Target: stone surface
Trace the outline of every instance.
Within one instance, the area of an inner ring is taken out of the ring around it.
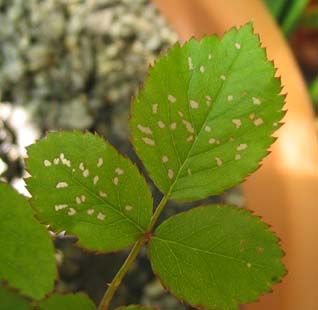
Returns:
[[[75,1],[53,0],[42,1],[38,0],[22,1],[0,0],[0,18],[2,25],[0,32],[0,100],[26,106],[33,115],[42,131],[53,129],[85,129],[96,130],[103,134],[110,132],[122,139],[128,137],[127,119],[121,117],[123,112],[126,118],[131,96],[135,94],[145,77],[148,66],[159,53],[177,40],[176,35],[170,30],[151,4],[143,0],[97,0]]]

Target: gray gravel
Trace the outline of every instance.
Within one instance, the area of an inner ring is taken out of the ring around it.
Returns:
[[[26,106],[36,120],[41,130],[56,129],[93,129],[105,134],[111,133],[125,140],[128,135],[127,121],[130,99],[136,92],[145,77],[148,66],[158,54],[176,41],[177,37],[167,26],[164,19],[160,17],[153,6],[144,0],[27,0],[0,0],[0,101],[8,101],[14,104]]]

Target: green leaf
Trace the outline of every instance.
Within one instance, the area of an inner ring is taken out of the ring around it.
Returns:
[[[16,293],[11,291],[4,287],[0,284],[0,310],[30,310],[31,308],[27,300],[20,296]]]
[[[317,106],[318,104],[318,77],[312,81],[309,85],[308,91],[309,89],[309,94],[313,103],[314,106]]]
[[[5,184],[0,184],[0,249],[0,279],[7,281],[11,287],[19,289],[22,294],[29,296],[35,299],[39,299],[52,290],[56,276],[56,270],[53,244],[48,232],[45,227],[38,223],[33,217],[32,211],[26,199],[9,186]]]
[[[317,4],[316,6],[308,7],[305,10],[302,15],[299,23],[299,27],[301,28],[305,28],[306,30],[313,31],[318,29],[318,0],[317,0]]]
[[[70,295],[53,295],[39,303],[39,310],[71,310],[75,309],[86,310],[96,310],[96,306],[94,304],[86,295],[79,293],[78,294]]]
[[[214,36],[206,37],[200,41],[192,39],[182,47],[177,43],[166,55],[160,58],[152,69],[143,89],[133,103],[131,122],[132,138],[135,149],[158,188],[165,194],[171,194],[171,198],[177,200],[191,200],[204,198],[210,195],[217,194],[237,184],[259,167],[260,160],[268,154],[267,149],[275,141],[271,135],[280,126],[279,122],[283,115],[282,108],[284,99],[279,95],[281,88],[279,80],[274,78],[275,70],[272,63],[267,61],[264,49],[261,49],[258,37],[252,33],[252,24],[247,24],[238,30],[232,29],[220,41]]]
[[[273,15],[278,22],[282,19],[282,16],[287,3],[288,6],[288,2],[291,0],[264,0],[264,1],[272,15]]]
[[[294,0],[290,5],[288,8],[286,15],[281,24],[281,27],[283,32],[286,36],[290,35],[297,25],[309,1],[310,0]]]
[[[38,216],[44,223],[48,224],[56,231],[64,231],[76,235],[79,239],[79,245],[92,250],[105,251],[114,251],[131,245],[143,235],[152,214],[152,198],[144,178],[140,175],[138,170],[129,159],[123,157],[110,145],[101,138],[89,133],[83,134],[76,132],[50,133],[46,139],[42,140],[28,148],[27,169],[33,177],[26,180],[28,188],[32,195],[31,203],[34,207]]]
[[[308,4],[309,0],[265,0],[266,5],[273,16],[276,20],[285,36],[289,36],[295,28],[299,22],[299,21],[303,14],[305,9]]]
[[[125,306],[114,309],[117,310],[155,310],[159,308],[157,308],[151,307],[139,305],[128,305],[130,306]]]
[[[280,280],[286,273],[281,261],[283,254],[278,244],[277,237],[268,230],[268,226],[261,222],[259,218],[251,215],[249,211],[230,206],[206,206],[193,209],[187,212],[179,214],[167,220],[157,228],[149,244],[149,255],[154,272],[159,276],[164,286],[168,288],[176,297],[187,302],[195,307],[207,309],[237,309],[238,304],[256,300],[260,294],[270,291],[270,286]]]

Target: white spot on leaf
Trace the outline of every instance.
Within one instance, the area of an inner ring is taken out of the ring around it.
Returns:
[[[69,208],[68,213],[66,213],[70,216],[72,216],[76,214],[76,210],[73,208]]]
[[[166,155],[165,154],[162,158],[162,162],[165,163],[167,163],[169,160],[168,156]]]
[[[262,104],[261,103],[261,100],[259,98],[253,97],[252,98],[253,104],[258,105]]]
[[[198,102],[194,100],[190,100],[190,104],[191,108],[196,109],[200,108],[199,107],[199,103]]]
[[[164,125],[163,121],[158,121],[158,123],[157,123],[159,128],[162,128],[160,129],[165,128],[165,123]]]
[[[208,54],[208,59],[211,60],[212,58],[212,54]]]
[[[233,119],[232,122],[236,127],[236,128],[240,128],[242,124],[241,120],[239,119]]]
[[[59,158],[55,158],[53,161],[55,165],[58,165],[60,160]]]
[[[232,101],[233,101],[233,95],[229,95],[228,94],[227,99],[229,102]]]
[[[212,100],[210,96],[206,95],[208,96],[205,96],[205,97],[207,101],[211,101]]]
[[[173,179],[174,173],[172,169],[168,169],[168,177],[169,179]]]
[[[125,210],[129,212],[130,211],[132,211],[133,207],[130,205],[126,205],[125,208]]]
[[[217,166],[222,166],[223,162],[223,161],[218,157],[213,158],[215,159]]]
[[[187,142],[191,142],[193,139],[193,135],[191,135],[187,137]]]
[[[170,128],[173,130],[175,130],[177,126],[177,124],[178,123],[174,122],[170,124]]]
[[[80,198],[82,202],[85,202],[86,200],[86,196],[85,195],[81,195]]]
[[[241,47],[240,43],[236,42],[235,45],[236,49],[240,49]]]
[[[68,207],[68,205],[66,204],[61,204],[59,205],[55,205],[55,210],[58,211]]]
[[[206,127],[205,125],[205,131],[207,132],[211,132],[211,127],[207,125]]]
[[[84,171],[85,167],[84,169],[84,165],[82,161],[79,165],[79,169],[82,171]]]
[[[44,166],[47,167],[51,166],[51,162],[48,160],[44,160]]]
[[[200,72],[203,73],[205,72],[205,68],[202,64],[200,67]]]
[[[114,185],[116,185],[117,186],[119,182],[119,178],[116,176],[113,180]]]
[[[155,141],[154,140],[147,137],[143,137],[142,140],[143,140],[145,144],[152,146],[156,145],[155,144]]]
[[[176,98],[172,95],[168,95],[168,98],[169,102],[173,103],[176,102]]]
[[[194,68],[193,64],[192,59],[191,57],[188,57],[188,66],[189,70],[193,70]]]
[[[83,172],[83,176],[86,177],[90,176],[89,175],[89,170],[87,169],[86,168]]]
[[[99,158],[97,163],[97,167],[101,167],[103,164],[103,158]]]
[[[152,112],[153,114],[157,114],[158,110],[158,104],[153,104],[152,107]]]
[[[81,204],[81,202],[82,202],[80,197],[78,195],[75,199],[77,204]]]
[[[220,78],[222,80],[226,80],[226,76],[225,75],[221,75]]]
[[[97,220],[98,219],[102,221],[104,221],[105,217],[105,215],[103,213],[99,212],[97,216]]]
[[[94,211],[94,209],[88,209],[87,212],[88,215],[93,215]]]
[[[216,139],[214,138],[210,138],[208,142],[210,143],[208,144],[212,144],[216,143]]]
[[[182,120],[182,121],[186,128],[188,132],[193,133],[194,133],[194,128],[193,128],[191,123],[185,120]]]
[[[249,116],[250,121],[251,120],[255,119],[255,114],[253,113],[252,112]]]
[[[99,180],[99,176],[94,176],[93,181],[94,185],[96,185]]]
[[[240,160],[241,159],[241,155],[240,154],[236,154],[235,156],[235,160]]]
[[[102,191],[99,192],[100,197],[105,198],[107,197],[107,193]]]
[[[61,161],[63,165],[65,165],[69,167],[71,166],[70,160],[66,159],[64,154],[62,153],[61,152],[60,157]]]
[[[71,164],[70,160],[68,160],[64,158],[62,160],[62,164],[67,165],[65,166],[71,167]]]
[[[137,127],[141,132],[147,134],[151,134],[153,133],[151,129],[148,127],[146,127],[140,124],[138,124]]]
[[[263,124],[263,119],[259,118],[258,118],[254,120],[254,125],[257,126],[261,126],[259,125]]]
[[[249,146],[246,144],[240,144],[237,148],[238,151],[244,150]]]
[[[68,187],[68,183],[66,182],[59,182],[58,184],[57,182],[56,188],[64,188]]]
[[[124,174],[124,170],[118,167],[115,169],[115,173],[118,175],[123,175]]]

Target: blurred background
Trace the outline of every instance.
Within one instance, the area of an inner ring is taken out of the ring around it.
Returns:
[[[146,76],[149,64],[175,42],[186,36],[177,20],[179,16],[175,15],[176,23],[169,24],[169,11],[163,2],[155,1],[163,14],[167,15],[167,21],[149,0],[0,0],[0,180],[11,183],[21,193],[28,195],[22,179],[25,175],[23,160],[25,147],[44,135],[49,130],[71,129],[95,131],[106,138],[122,152],[127,154],[141,166],[133,152],[129,140],[128,120],[130,100],[137,92]],[[264,5],[286,40],[301,69],[310,100],[310,109],[317,116],[318,73],[318,2],[306,0],[264,0]],[[94,254],[85,252],[75,246],[76,239],[70,236],[55,236],[56,256],[60,277],[56,284],[56,291],[62,293],[84,291],[98,304],[106,287],[127,255],[127,251],[116,254]],[[158,281],[153,275],[144,250],[142,251],[131,272],[127,275],[114,300],[114,305],[140,303],[158,306],[162,309],[175,310],[191,309],[164,292]],[[244,206],[244,197],[240,188],[235,188],[222,196],[209,199],[215,202],[224,202]],[[183,206],[171,204],[165,211],[163,218],[192,207],[188,204]],[[318,308],[288,308],[272,306],[266,309],[313,310]],[[204,33],[219,32],[218,28],[213,29],[213,19],[210,26]],[[156,201],[161,196],[150,182]],[[314,124],[317,130],[317,117]]]

